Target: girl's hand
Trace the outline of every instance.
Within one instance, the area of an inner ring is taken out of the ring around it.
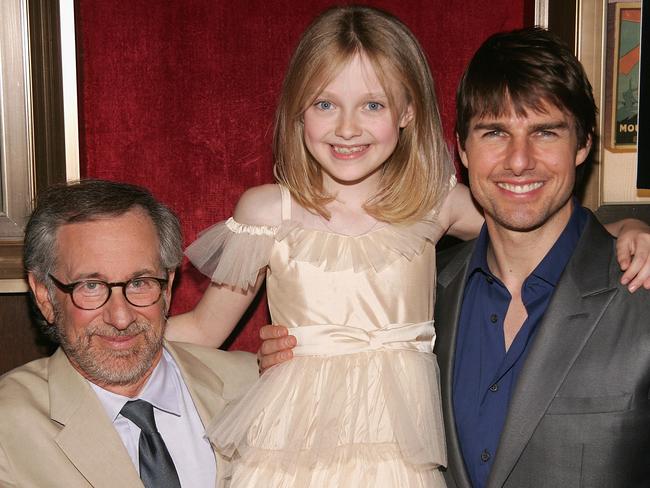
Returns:
[[[646,224],[640,221],[633,219],[626,219],[619,222],[618,236],[616,248],[618,261],[621,268],[625,272],[621,279],[621,284],[627,285],[629,292],[634,292],[641,287],[650,289],[650,227]]]

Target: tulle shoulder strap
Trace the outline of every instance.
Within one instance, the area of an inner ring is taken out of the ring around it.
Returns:
[[[449,185],[448,183],[449,190],[451,190],[456,186],[458,182],[457,178],[455,174],[452,174],[449,181]]]
[[[291,220],[291,198],[290,191],[284,185],[279,185],[280,190],[281,194],[281,217],[283,221]]]
[[[288,222],[279,226],[250,225],[238,223],[232,217],[227,220],[219,223],[203,231],[199,236],[185,251],[186,255],[196,268],[216,283],[229,285],[246,291],[255,284],[259,271],[265,267],[268,263],[278,229],[289,225]]]

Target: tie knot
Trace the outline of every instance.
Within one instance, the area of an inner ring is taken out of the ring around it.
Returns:
[[[156,433],[157,429],[154,417],[153,406],[146,401],[138,399],[140,400],[129,401],[124,405],[120,413],[126,418],[131,421],[143,431],[149,433]]]

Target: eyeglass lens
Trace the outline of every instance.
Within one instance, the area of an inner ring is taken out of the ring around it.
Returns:
[[[129,281],[122,287],[122,291],[128,302],[136,306],[149,306],[157,302],[161,294],[161,285],[159,281],[153,278],[136,278]],[[73,290],[72,297],[75,304],[79,307],[86,309],[95,309],[100,307],[108,300],[111,290],[106,282],[90,280],[80,283]]]

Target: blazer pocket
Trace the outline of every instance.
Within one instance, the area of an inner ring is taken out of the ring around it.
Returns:
[[[547,414],[553,415],[590,414],[616,412],[629,410],[632,398],[632,394],[621,394],[623,395],[611,396],[589,397],[556,397],[550,405]]]

